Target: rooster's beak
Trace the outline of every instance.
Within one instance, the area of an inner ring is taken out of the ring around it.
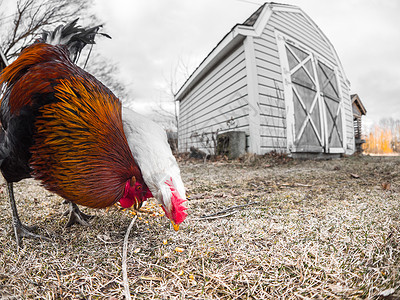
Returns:
[[[179,229],[179,224],[176,224],[172,219],[171,222],[175,231],[178,231]]]
[[[135,210],[139,210],[140,206],[139,208],[139,202],[137,198],[135,197],[134,196],[135,201],[134,206]]]

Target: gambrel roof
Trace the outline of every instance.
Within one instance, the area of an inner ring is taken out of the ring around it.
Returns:
[[[264,4],[258,8],[242,25],[249,26],[254,26],[255,23],[259,17],[264,8],[266,4]]]
[[[296,6],[271,2],[266,2],[261,6],[244,22],[235,25],[212,50],[191,75],[183,85],[175,96],[175,100],[182,100],[189,91],[217,64],[223,60],[226,55],[248,36],[256,37],[260,37],[270,18],[274,11],[296,12],[302,14],[319,33],[323,39],[329,46],[336,59],[338,65],[346,81],[348,86],[351,86],[346,76],[335,49],[328,39],[311,18],[300,8]]]

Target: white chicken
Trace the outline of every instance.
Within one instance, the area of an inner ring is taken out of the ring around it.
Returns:
[[[122,118],[124,131],[133,156],[142,173],[143,179],[152,194],[162,206],[167,216],[172,221],[175,230],[179,230],[179,224],[187,217],[186,208],[183,204],[186,200],[185,190],[180,173],[180,169],[167,141],[167,136],[165,130],[156,123],[126,107],[122,107]]]

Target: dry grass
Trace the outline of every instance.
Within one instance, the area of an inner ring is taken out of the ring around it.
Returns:
[[[178,232],[174,232],[158,207],[152,202],[144,207],[154,213],[140,212],[130,234],[127,252],[127,271],[132,299],[400,299],[400,161],[398,157],[353,157],[329,161],[294,161],[280,156],[260,158],[249,157],[242,161],[226,162],[207,162],[181,161],[183,177],[191,198],[189,216]],[[53,236],[53,243],[25,239],[23,249],[17,252],[11,225],[10,211],[3,184],[0,206],[0,294],[1,298],[70,299],[122,299],[124,294],[122,270],[122,252],[124,236],[133,216],[129,211],[121,211],[116,206],[107,211],[83,210],[96,215],[90,228],[77,227],[65,229],[66,218],[62,216],[64,208],[60,198],[42,189],[32,179],[16,184],[16,195],[21,217],[26,223],[39,225],[41,233]],[[256,201],[251,205],[225,211],[220,218],[200,219],[204,215],[210,215],[234,206],[241,205]],[[183,252],[175,251],[178,246]]]

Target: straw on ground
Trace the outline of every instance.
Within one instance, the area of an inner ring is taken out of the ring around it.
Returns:
[[[123,211],[116,207],[105,210],[82,210],[97,215],[89,228],[80,227],[64,228],[66,221],[62,199],[41,188],[32,179],[16,184],[16,197],[21,217],[25,223],[39,225],[41,234],[52,236],[54,243],[26,240],[20,253],[16,250],[6,192],[2,184],[0,207],[0,297],[52,299],[124,298],[126,279],[129,284],[129,292],[133,299],[368,299],[374,298],[395,299],[400,297],[400,164],[399,158],[353,157],[329,161],[296,161],[283,157],[267,157],[262,158],[250,157],[246,160],[228,162],[224,161],[204,162],[181,160],[182,173],[191,199],[189,216],[178,232],[174,231],[156,203],[150,200],[139,213],[126,244],[124,238],[134,216],[129,210]],[[123,264],[127,267],[125,282],[122,270]],[[125,245],[126,263],[121,251]],[[219,218],[199,218],[213,215]]]

